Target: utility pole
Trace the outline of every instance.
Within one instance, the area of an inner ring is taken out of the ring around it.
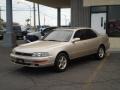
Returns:
[[[1,5],[0,8],[0,20],[1,18],[1,13],[2,9],[1,11]]]
[[[67,26],[67,17],[68,16],[64,15],[65,19],[64,18],[65,22],[65,26]]]
[[[30,27],[31,25],[31,17],[32,19],[31,12],[31,5],[30,8]]]
[[[2,28],[2,24],[1,13],[1,5],[0,7],[0,31]]]
[[[37,4],[38,6],[38,19],[39,29],[41,25],[40,24],[40,13],[39,4]]]
[[[44,27],[46,22],[46,17],[44,15]]]
[[[36,12],[35,3],[33,3],[33,7],[34,13],[34,29],[36,32]]]
[[[41,27],[40,29],[41,26],[40,21],[40,11],[39,4],[37,4],[38,6],[38,22],[39,24],[38,31],[39,29],[41,33]],[[41,34],[40,32],[40,40],[41,38]]]

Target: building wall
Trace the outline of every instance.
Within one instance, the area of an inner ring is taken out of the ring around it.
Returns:
[[[83,0],[71,0],[71,26],[76,27],[90,27],[90,7],[83,7]]]
[[[94,6],[107,5],[120,5],[120,0],[84,0],[84,6]]]

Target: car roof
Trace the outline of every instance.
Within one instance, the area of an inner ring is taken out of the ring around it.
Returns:
[[[92,29],[88,27],[60,27],[53,30],[71,30],[75,31],[85,29]]]

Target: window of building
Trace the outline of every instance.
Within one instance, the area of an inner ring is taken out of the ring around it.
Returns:
[[[108,25],[107,23],[108,27],[108,35],[112,37],[120,37],[120,6],[109,6],[108,17]]]
[[[107,7],[105,6],[93,6],[92,8],[91,6],[91,10],[92,14],[94,12],[106,12],[107,11]]]

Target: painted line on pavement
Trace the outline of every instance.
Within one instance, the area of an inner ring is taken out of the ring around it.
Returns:
[[[96,78],[96,77],[105,64],[108,59],[108,58],[110,55],[110,54],[109,52],[106,56],[96,68],[92,75],[90,76],[86,82],[87,83],[83,88],[83,90],[90,90],[91,89],[91,85],[92,83]]]

